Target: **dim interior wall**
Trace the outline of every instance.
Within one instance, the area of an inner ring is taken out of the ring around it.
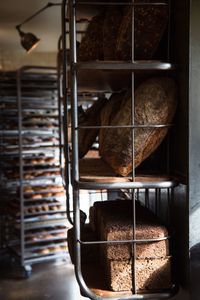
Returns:
[[[190,42],[190,95],[189,118],[189,124],[190,128],[189,135],[190,139],[189,141],[190,149],[189,153],[190,157],[189,158],[190,164],[189,168],[190,180],[189,184],[190,212],[190,247],[194,246],[200,243],[200,37],[199,33],[200,23],[200,0],[191,1],[191,11]]]
[[[56,59],[57,53],[55,52],[37,52],[33,50],[32,52],[28,54],[22,49],[23,50],[7,49],[1,49],[0,47],[0,71],[4,71],[15,70],[25,65],[49,66],[56,66]]]

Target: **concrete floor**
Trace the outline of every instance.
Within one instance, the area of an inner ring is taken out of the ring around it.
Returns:
[[[11,262],[11,260],[5,257],[0,259],[0,300],[84,300],[88,300],[88,298],[82,297],[80,294],[79,288],[74,275],[74,268],[69,259],[66,261],[53,262],[34,265],[31,277],[27,279],[22,279],[22,273],[20,269],[16,267],[16,264]],[[186,290],[180,289],[178,294],[171,299],[174,300],[200,300],[200,286],[199,282],[200,274],[200,244],[191,251],[191,279],[192,277],[191,286],[191,294]]]
[[[21,271],[14,265],[6,261],[1,260],[0,267],[0,300],[79,300],[88,299],[81,296],[80,294],[78,285],[75,278],[73,266],[70,262],[70,260],[66,262],[61,261],[59,262],[44,264],[40,264],[33,266],[33,269],[31,277],[27,279],[21,279]]]

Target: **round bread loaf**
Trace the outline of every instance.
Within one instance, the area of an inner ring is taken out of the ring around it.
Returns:
[[[42,207],[43,212],[44,211],[48,211],[49,209],[49,208],[48,204],[43,204]]]
[[[107,99],[105,98],[99,98],[98,100],[94,102],[94,104],[85,111],[84,118],[79,124],[81,126],[99,126],[100,124],[100,112],[102,108],[103,108],[107,101]],[[89,128],[83,129],[82,127],[79,131],[78,137],[79,141],[79,157],[82,158],[90,149],[93,143],[94,143],[99,132],[99,129],[93,128]]]
[[[47,248],[45,249],[38,249],[36,252],[39,254],[49,254],[50,250]]]
[[[84,37],[83,38],[79,46],[78,51],[78,60],[82,61],[99,60],[103,60],[103,42],[102,44],[103,38],[103,31],[104,13],[102,13],[98,15],[94,17],[93,17],[89,24]]]
[[[41,199],[42,198],[42,194],[34,194],[34,196],[33,194],[31,198],[34,199]]]
[[[115,60],[116,43],[117,41],[118,33],[120,26],[123,14],[123,10],[119,7],[108,6],[108,7],[105,12],[105,17],[103,27],[103,48],[104,60]]]
[[[139,166],[141,162],[145,160],[160,144],[168,132],[168,127],[163,128],[138,128],[134,130],[134,146],[132,140],[132,130],[128,128],[101,129],[99,139],[99,150],[102,157],[113,169],[118,175],[127,176],[132,170],[132,147],[134,147],[134,160],[135,167]],[[176,108],[176,89],[176,85],[173,79],[165,77],[161,77],[159,78],[153,78],[146,81],[137,88],[135,94],[135,116],[134,121],[136,125],[147,125],[151,124],[155,125],[162,124],[168,124],[172,121]],[[119,95],[116,96],[116,103],[114,97],[110,100],[101,112],[101,125],[112,125],[116,126],[123,125],[131,125],[131,114],[132,110],[131,97],[131,90],[120,100]]]
[[[29,193],[33,192],[33,188],[31,186],[27,186],[25,187],[24,188],[24,193]]]
[[[156,50],[166,28],[168,20],[168,9],[167,5],[139,5],[134,7],[134,60],[140,60],[151,59]],[[118,36],[116,46],[116,58],[120,60],[131,60],[132,56],[132,23],[133,17],[132,10],[132,6],[126,6],[124,10],[124,15],[122,19],[120,27],[118,32]],[[151,3],[156,1],[150,0],[136,0],[135,2]],[[164,0],[163,3],[166,3],[166,0]]]
[[[45,198],[51,197],[52,195],[52,193],[50,192],[46,193],[44,193],[43,196]]]
[[[53,196],[58,196],[56,197],[63,196],[65,195],[65,192],[63,191],[59,192],[57,192],[53,193]]]

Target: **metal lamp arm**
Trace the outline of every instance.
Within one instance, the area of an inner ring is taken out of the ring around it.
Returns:
[[[37,11],[32,15],[23,21],[23,22],[16,26],[16,28],[19,32],[21,26],[29,21],[42,12],[48,8],[54,6],[61,6],[61,3],[58,3],[48,2],[44,7]]]

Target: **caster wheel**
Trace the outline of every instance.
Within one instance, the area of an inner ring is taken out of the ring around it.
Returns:
[[[22,276],[25,280],[26,279],[30,278],[32,273],[32,269],[31,266],[26,266],[24,267],[23,267],[22,272]]]
[[[28,270],[24,270],[22,274],[23,278],[26,279],[30,278],[32,273],[32,271]]]

